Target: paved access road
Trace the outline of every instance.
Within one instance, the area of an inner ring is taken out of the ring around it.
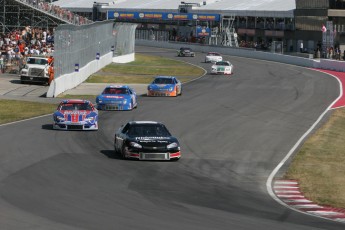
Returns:
[[[158,98],[140,97],[138,109],[128,112],[100,112],[100,130],[96,132],[68,132],[51,130],[52,118],[48,116],[0,127],[0,225],[2,229],[69,229],[173,230],[180,229],[193,230],[228,229],[245,230],[272,229],[287,230],[344,229],[345,225],[301,214],[281,206],[268,195],[265,184],[270,173],[298,140],[338,95],[339,89],[337,80],[324,74],[295,66],[234,57],[224,57],[235,64],[235,74],[231,76],[206,76],[196,81],[184,85],[183,96],[175,98]],[[144,162],[123,160],[113,152],[113,136],[116,129],[127,120],[156,120],[164,122],[181,143],[183,158],[177,162]],[[136,52],[148,52],[152,54],[175,58],[176,51],[150,48],[138,47]],[[205,54],[197,53],[196,58],[179,58],[209,69],[211,64],[202,63]]]

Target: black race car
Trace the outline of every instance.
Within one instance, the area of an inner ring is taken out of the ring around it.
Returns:
[[[177,160],[181,157],[180,146],[178,140],[172,136],[164,124],[158,122],[152,121],[131,121],[126,124],[120,127],[116,132],[114,138],[114,146],[115,152],[120,153],[124,159],[131,158],[142,160]]]
[[[177,56],[182,57],[194,57],[195,55],[195,54],[192,50],[191,48],[185,47],[181,47],[180,50],[177,51]]]

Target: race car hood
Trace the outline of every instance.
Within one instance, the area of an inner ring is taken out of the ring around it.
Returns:
[[[171,143],[176,142],[177,142],[177,139],[173,137],[154,137],[148,136],[146,137],[135,137],[131,138],[131,141],[141,144],[143,146],[165,146]]]
[[[54,113],[55,116],[64,117],[65,121],[76,122],[84,121],[87,118],[91,117],[95,117],[97,114],[97,113],[93,111],[79,110],[78,111],[72,110],[61,110]]]

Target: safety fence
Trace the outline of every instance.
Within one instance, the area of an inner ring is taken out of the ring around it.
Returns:
[[[135,33],[135,38],[137,39],[150,40],[155,41],[153,40],[160,41],[169,41],[171,38],[169,31],[157,30],[138,29],[137,29]]]
[[[62,93],[67,90],[75,87],[87,79],[91,75],[112,62],[121,61],[134,61],[135,34],[136,24],[124,23],[115,23],[111,21],[104,21],[98,22],[88,25],[77,26],[73,25],[61,25],[56,28],[55,33],[54,69],[55,74],[55,78],[52,82],[47,93],[47,97],[54,97]]]
[[[122,23],[115,23],[113,30],[113,34],[115,37],[115,45],[114,56],[121,56],[134,53],[135,49],[135,33],[137,25],[138,24]]]
[[[54,62],[55,78],[58,78],[59,76],[73,72],[78,72],[79,69],[85,66],[92,61],[101,59],[100,57],[110,52],[113,52],[113,56],[117,56],[134,53],[134,47],[135,43],[134,38],[135,29],[136,25],[125,23],[114,23],[110,21],[98,22],[91,24],[79,26],[71,25],[66,25],[68,24],[58,26],[55,31],[55,41]]]

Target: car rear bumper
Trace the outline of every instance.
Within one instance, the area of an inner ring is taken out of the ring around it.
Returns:
[[[114,104],[108,103],[110,104],[97,104],[97,109],[102,110],[113,111],[117,111],[132,110],[132,107],[129,105],[118,104]]]
[[[141,160],[150,160],[155,161],[153,160],[162,161],[176,160],[179,159],[181,157],[181,153],[180,151],[178,152],[171,153],[169,152],[156,153],[138,152],[140,153],[128,152],[126,154],[126,158],[129,158]]]
[[[176,94],[176,90],[171,92],[169,91],[154,91],[150,90],[147,92],[147,96],[156,96],[160,97],[159,96],[163,97],[166,96],[166,97],[173,96],[177,96]]]

